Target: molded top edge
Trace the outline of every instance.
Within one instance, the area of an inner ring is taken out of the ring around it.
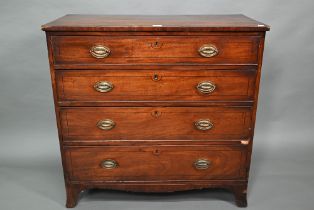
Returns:
[[[57,19],[42,26],[42,31],[101,31],[105,32],[108,31],[198,31],[202,32],[219,31],[266,31],[271,30],[269,26],[263,23],[259,22],[241,14],[229,15],[88,15],[70,14]]]

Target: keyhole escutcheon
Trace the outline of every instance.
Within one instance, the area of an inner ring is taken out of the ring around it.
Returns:
[[[151,43],[151,47],[156,49],[157,48],[161,48],[163,44],[158,41],[153,42]]]
[[[153,152],[153,154],[159,156],[161,152],[160,151],[159,149],[155,149]]]
[[[156,118],[161,116],[161,112],[157,110],[155,110],[151,113],[152,115],[152,116]]]
[[[156,73],[154,73],[152,77],[153,81],[159,81],[161,78],[161,76]]]

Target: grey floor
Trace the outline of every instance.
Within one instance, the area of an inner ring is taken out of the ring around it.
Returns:
[[[24,139],[19,139],[22,143],[20,147],[15,147],[15,155],[10,156],[11,150],[3,150],[0,166],[0,202],[1,210],[30,210],[39,209],[52,210],[65,209],[65,193],[58,148],[55,134],[47,135],[44,129],[42,134],[26,134]],[[272,149],[264,146],[262,138],[257,135],[253,156],[248,196],[248,209],[262,210],[273,209],[295,210],[299,209],[314,210],[314,179],[313,148],[309,147],[291,148],[283,146],[279,149]],[[100,190],[91,190],[83,193],[76,209],[108,209],[112,210],[145,209],[220,209],[238,209],[234,206],[232,193],[222,190],[209,190],[193,191],[165,194],[147,194]],[[36,141],[29,136],[38,138],[38,147],[31,148],[27,146],[27,141]],[[6,136],[8,141],[15,136],[10,132]],[[48,139],[41,138],[46,134]]]
[[[1,209],[10,210],[25,209],[42,209],[51,210],[64,209],[65,195],[62,174],[58,160],[57,159],[38,163],[32,163],[29,167],[26,163],[8,167],[1,167],[0,172],[0,183],[1,187],[0,196]],[[133,209],[208,209],[235,209],[232,196],[229,192],[221,190],[207,190],[183,192],[167,194],[151,194],[129,193],[116,191],[98,190],[92,190],[83,193],[76,209],[108,209],[112,210]],[[314,185],[313,176],[290,174],[283,170],[276,173],[271,173],[268,171],[273,170],[273,161],[269,160],[265,160],[263,167],[257,170],[257,166],[252,168],[252,173],[256,169],[260,174],[253,173],[251,179],[248,197],[249,206],[248,209],[258,209],[262,210],[271,209],[297,210],[301,205],[303,209],[314,209],[313,194],[313,189]],[[314,174],[313,165],[304,162],[300,168],[300,163],[291,161],[280,160],[275,162],[278,167],[293,168],[296,170],[308,170],[308,172]],[[310,166],[312,169],[305,169]]]

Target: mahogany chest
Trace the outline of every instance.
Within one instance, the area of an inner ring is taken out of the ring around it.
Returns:
[[[234,193],[237,206],[243,207],[247,205],[246,197],[261,69],[265,34],[269,30],[269,26],[242,15],[159,16],[66,15],[41,27],[46,32],[51,76],[67,197],[66,206],[70,208],[76,205],[79,193],[83,190],[93,188],[112,189],[143,192],[167,192],[207,188],[225,188]]]

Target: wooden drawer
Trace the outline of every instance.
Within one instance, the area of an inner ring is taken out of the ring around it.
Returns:
[[[164,180],[195,180],[218,179],[242,179],[245,175],[244,165],[246,158],[245,148],[239,147],[232,147],[218,146],[214,147],[194,146],[176,146],[134,147],[65,147],[65,154],[67,161],[67,168],[71,181],[135,181],[139,180],[143,181]]]
[[[168,140],[227,140],[248,138],[251,120],[251,108],[235,107],[237,108],[217,107],[134,107],[130,108],[122,107],[110,107],[108,108],[61,108],[61,124],[64,141],[68,141],[83,140],[87,141],[104,140],[155,140],[159,141]]]
[[[214,64],[257,64],[257,55],[260,36],[244,36],[238,35],[230,36],[226,35],[224,36],[53,36],[52,41],[54,64],[73,64],[84,65],[119,64],[142,63],[191,63]],[[210,57],[205,57],[200,54],[205,54]]]
[[[146,100],[157,101],[180,100],[197,101],[220,100],[253,100],[254,94],[255,77],[256,71],[254,70],[214,70],[206,71],[202,70],[186,71],[154,70],[156,71],[144,70],[104,70],[92,71],[88,70],[80,71],[76,70],[70,71],[58,71],[56,75],[57,79],[58,99],[62,101],[141,101]]]

